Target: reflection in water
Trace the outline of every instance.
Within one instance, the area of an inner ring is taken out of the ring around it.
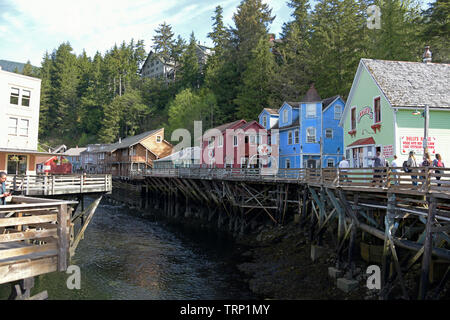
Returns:
[[[254,298],[242,281],[232,262],[232,246],[229,242],[212,235],[199,232],[190,233],[189,230],[182,230],[140,217],[126,207],[110,206],[103,201],[86,231],[85,238],[80,243],[71,263],[81,268],[81,290],[69,290],[66,286],[68,275],[64,273],[54,273],[37,277],[32,294],[47,290],[51,299],[250,299]],[[0,287],[0,298],[4,299],[9,295],[10,285],[4,286]]]

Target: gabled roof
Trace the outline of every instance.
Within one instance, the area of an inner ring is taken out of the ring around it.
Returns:
[[[256,120],[252,120],[252,121],[246,123],[241,125],[241,126],[238,127],[243,130],[244,130],[251,126],[255,124],[261,129],[266,129],[260,124]]]
[[[239,124],[240,124],[242,121],[245,125],[246,121],[242,119],[227,123],[214,128],[211,129],[213,129],[220,130],[218,131],[223,132],[227,130],[228,129],[233,129]]]
[[[360,59],[388,100],[392,107],[423,107],[427,105],[431,108],[450,108],[450,64],[416,62],[394,61],[367,59]]]
[[[332,103],[341,96],[337,95],[335,95],[335,96],[327,98],[322,101],[322,110],[324,110]]]
[[[139,72],[140,73],[142,73],[142,71],[144,68],[144,67],[150,59],[154,56],[154,59],[158,59],[161,63],[169,66],[173,66],[175,64],[171,61],[166,62],[168,63],[163,63],[165,62],[152,51],[150,51],[148,55]]]
[[[71,148],[64,153],[64,155],[69,156],[79,156],[81,152],[85,151],[88,148],[83,147],[81,148]]]
[[[279,113],[279,109],[269,108],[264,108],[264,110],[265,110],[272,115],[278,115]]]
[[[360,146],[365,145],[374,145],[375,143],[375,139],[374,141],[373,137],[368,137],[370,138],[364,138],[357,140],[346,147]]]
[[[122,139],[121,142],[117,142],[106,146],[102,151],[107,152],[113,152],[119,149],[126,148],[130,147],[138,143],[144,139],[152,135],[153,135],[162,130],[162,128],[158,129],[157,129],[149,131],[133,136]]]

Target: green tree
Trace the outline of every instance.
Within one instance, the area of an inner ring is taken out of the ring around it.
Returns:
[[[159,58],[166,64],[170,62],[173,54],[173,48],[175,44],[174,35],[172,31],[172,27],[164,21],[164,23],[159,25],[159,26],[155,31],[156,35],[152,38],[153,44],[152,48],[154,49],[155,55]]]
[[[181,69],[180,67],[181,74],[181,82],[183,88],[199,88],[201,81],[201,76],[197,53],[197,46],[195,36],[192,31],[189,44],[186,49],[182,55],[181,60]]]
[[[424,27],[421,36],[424,43],[431,46],[431,50],[433,54],[433,62],[450,63],[450,2],[447,0],[437,0],[431,3],[429,8],[423,12],[422,23]]]
[[[31,64],[29,60],[28,60],[24,67],[22,71],[22,74],[28,76],[35,76],[32,65]]]
[[[270,107],[271,86],[274,75],[275,63],[274,57],[271,51],[268,39],[261,38],[253,52],[253,57],[243,75],[243,85],[235,101],[238,107],[238,111],[237,114],[239,118],[243,118],[247,120],[251,120],[255,119],[264,107]]]

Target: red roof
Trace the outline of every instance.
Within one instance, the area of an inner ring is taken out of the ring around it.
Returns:
[[[348,147],[356,146],[367,145],[373,145],[375,144],[375,140],[371,137],[367,138],[360,139],[354,142],[347,146]]]

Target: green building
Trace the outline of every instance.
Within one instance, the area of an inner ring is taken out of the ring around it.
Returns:
[[[393,160],[393,156],[397,155],[400,164],[407,159],[410,150],[414,150],[419,164],[422,160],[423,154],[424,120],[422,112],[427,104],[429,109],[428,149],[433,159],[435,153],[440,153],[446,166],[450,166],[450,64],[445,64],[426,62],[410,62],[361,59],[348,97],[340,124],[344,130],[344,144],[345,154],[352,167],[371,167],[373,163],[371,159],[379,150],[389,162]],[[431,61],[431,54],[428,50],[428,60]]]

